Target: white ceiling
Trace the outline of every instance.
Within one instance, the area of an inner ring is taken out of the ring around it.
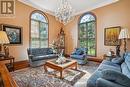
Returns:
[[[75,15],[76,15],[89,11],[94,9],[97,8],[110,4],[116,2],[120,0],[68,0],[71,4],[72,8],[75,9]],[[54,14],[54,12],[56,9],[58,5],[59,0],[17,0],[23,3],[31,6],[38,9],[48,13],[52,15]]]

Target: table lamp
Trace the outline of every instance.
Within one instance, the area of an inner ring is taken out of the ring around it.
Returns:
[[[5,31],[0,31],[0,56],[4,56],[2,55],[6,53],[3,51],[3,46],[5,44],[6,44],[10,43],[6,33]],[[7,47],[4,47],[5,48],[7,49]],[[6,55],[5,54],[5,56],[6,56]]]
[[[123,39],[124,41],[124,51],[125,53],[127,49],[126,46],[126,41],[129,37],[130,38],[129,32],[128,29],[124,28],[126,29],[121,29],[118,39]]]

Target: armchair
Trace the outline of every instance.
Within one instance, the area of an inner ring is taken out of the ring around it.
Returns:
[[[87,50],[89,49],[86,48],[76,48],[74,52],[70,55],[70,57],[77,60],[78,64],[86,64],[87,60],[86,58],[87,54]]]

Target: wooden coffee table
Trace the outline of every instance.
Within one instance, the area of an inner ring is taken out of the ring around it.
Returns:
[[[59,64],[55,62],[56,60],[57,59],[53,60],[55,59],[47,61],[46,62],[44,65],[45,72],[49,71],[47,70],[47,66],[48,67],[55,70],[60,72],[60,78],[63,79],[63,71],[68,68],[72,68],[75,67],[73,68],[77,70],[77,61],[76,60],[72,60],[68,59],[66,63],[60,64]]]

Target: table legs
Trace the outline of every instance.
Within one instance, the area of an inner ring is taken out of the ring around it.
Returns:
[[[51,67],[48,65],[44,64],[44,68],[45,72],[48,72],[47,67],[51,68],[60,72],[60,79],[63,79],[63,73],[64,69],[59,69],[59,70]],[[73,67],[76,71],[78,66],[77,62],[75,63],[70,67]]]
[[[45,72],[47,72],[47,66],[45,64],[44,67]]]
[[[63,79],[63,73],[64,72],[60,71],[60,79]]]

